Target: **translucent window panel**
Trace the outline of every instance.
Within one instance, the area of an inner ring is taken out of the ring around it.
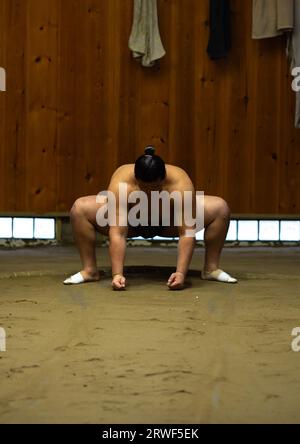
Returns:
[[[172,241],[173,239],[174,238],[163,237],[157,236],[153,238],[153,240],[158,241]],[[175,237],[174,239],[176,239]],[[151,238],[150,239],[151,241]]]
[[[259,240],[262,241],[279,241],[280,237],[280,225],[279,221],[260,221],[259,224]]]
[[[140,236],[140,237],[129,238],[131,239],[129,240],[138,241],[145,241],[149,240],[162,241],[172,241],[173,239],[174,238],[165,237],[155,236],[153,239],[152,237],[146,238]],[[174,239],[176,239],[175,237]]]
[[[281,223],[280,238],[281,241],[300,241],[300,221],[282,221]]]
[[[13,237],[17,239],[33,239],[33,218],[14,218],[13,221]]]
[[[34,237],[37,239],[55,239],[55,219],[37,218],[34,221]]]
[[[196,234],[196,240],[199,241],[204,241],[204,230],[201,231]]]
[[[238,240],[241,241],[257,241],[258,239],[258,221],[252,221],[248,220],[250,221],[239,221],[238,224]]]
[[[12,238],[12,218],[0,218],[0,238],[4,238],[2,239],[8,238]]]
[[[237,241],[237,221],[234,221],[234,220],[230,222],[230,225],[226,240],[229,241]]]

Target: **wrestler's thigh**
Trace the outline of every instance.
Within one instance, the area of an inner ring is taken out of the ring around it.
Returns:
[[[100,233],[104,235],[108,235],[109,231],[109,226],[102,227],[98,225],[97,218],[97,214],[100,209],[106,204],[102,203],[97,203],[97,195],[90,195],[92,196],[87,196],[77,199],[74,205],[75,209],[76,207],[82,212],[83,212],[85,217],[94,225],[96,230]]]
[[[229,211],[227,204],[222,198],[214,196],[204,196],[204,227],[207,227],[209,225],[217,218],[221,211],[224,212]],[[161,233],[162,237],[170,238],[179,237],[179,228],[175,226],[172,221],[172,216],[171,219],[171,227],[163,227]],[[202,205],[203,201],[202,196],[197,201],[197,205]],[[198,214],[201,214],[201,210],[200,208]]]
[[[212,223],[218,216],[221,212],[229,212],[229,209],[227,203],[222,198],[214,196],[209,196],[205,195],[204,198],[204,223],[205,227],[206,227]]]

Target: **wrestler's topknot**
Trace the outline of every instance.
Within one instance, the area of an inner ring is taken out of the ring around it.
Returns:
[[[156,151],[154,146],[149,146],[144,149],[145,154],[139,157],[135,163],[135,175],[136,179],[142,182],[146,183],[150,183],[164,180],[166,176],[166,168],[165,163],[162,158],[155,154]]]

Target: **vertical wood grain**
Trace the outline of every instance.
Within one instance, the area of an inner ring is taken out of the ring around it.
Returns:
[[[7,71],[7,92],[0,94],[0,211],[14,211],[38,213],[68,211],[76,197],[99,192],[106,188],[110,177],[117,166],[134,161],[143,151],[144,145],[154,144],[167,162],[181,166],[188,171],[198,189],[227,199],[234,213],[300,214],[300,131],[293,127],[295,101],[283,37],[257,42],[251,39],[251,0],[231,0],[233,48],[226,60],[211,61],[206,52],[208,37],[209,0],[158,0],[160,29],[167,56],[153,69],[142,68],[133,58],[127,46],[132,24],[133,0],[0,0],[0,63]]]

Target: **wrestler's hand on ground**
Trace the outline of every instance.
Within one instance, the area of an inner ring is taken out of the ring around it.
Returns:
[[[175,290],[173,291],[185,289],[184,288],[185,280],[185,276],[184,274],[180,272],[175,272],[177,273],[172,274],[168,281],[167,286],[168,286],[170,290]]]
[[[112,286],[113,290],[118,291],[124,291],[126,288],[126,280],[124,276],[119,274],[114,276],[113,277],[112,282]]]

